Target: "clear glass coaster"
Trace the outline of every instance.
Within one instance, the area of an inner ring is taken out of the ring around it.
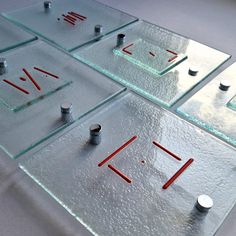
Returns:
[[[125,89],[114,82],[84,65],[68,55],[40,41],[35,41],[20,48],[11,50],[1,54],[7,60],[7,72],[0,76],[0,111],[1,115],[0,120],[0,147],[13,158],[17,157],[54,133],[69,124],[65,117],[69,117],[77,119],[91,110],[102,104]],[[69,116],[61,114],[61,110],[60,106],[65,103],[72,104],[72,116],[69,109]]]
[[[85,226],[95,235],[111,236],[116,235],[151,235],[192,235],[201,236],[214,234],[236,202],[236,162],[234,149],[207,133],[140,97],[131,92],[119,96],[80,124],[37,152],[30,158],[21,162],[20,167],[54,198],[72,215]],[[195,206],[197,197],[202,194],[206,194],[213,199],[214,204],[207,214],[199,212]],[[96,145],[90,143],[100,143]]]
[[[34,35],[31,35],[20,28],[9,22],[2,17],[0,17],[0,53],[8,50],[34,40],[37,38],[33,36]]]
[[[84,62],[115,80],[132,89],[156,103],[169,107],[173,104],[228,59],[228,55],[204,45],[183,37],[167,30],[146,22],[141,21],[123,29],[117,33],[91,45],[74,51],[73,54],[76,58]],[[120,47],[116,47],[117,43],[117,36],[120,32],[126,36],[124,44]],[[189,74],[189,68],[191,68],[191,72],[197,74],[194,76]]]
[[[210,83],[206,85],[181,106],[177,110],[179,113],[191,121],[195,122],[195,123],[233,145],[236,146],[236,129],[235,131],[236,123],[235,98],[236,90],[236,80],[235,76],[236,72],[236,62],[210,82]],[[224,91],[220,89],[220,83],[230,85],[228,91]]]
[[[52,1],[50,5],[44,7],[44,2],[41,2],[29,7],[12,12],[4,13],[3,15],[17,24],[21,25],[57,45],[68,51],[72,50],[87,43],[100,38],[104,35],[121,28],[137,20],[137,18],[102,4],[93,0],[58,0],[56,1]],[[103,29],[99,29],[95,32],[95,25],[101,25]]]
[[[236,96],[235,96],[229,101],[228,106],[230,108],[231,108],[236,111]]]

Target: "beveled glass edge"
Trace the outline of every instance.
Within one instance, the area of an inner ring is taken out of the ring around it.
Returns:
[[[231,100],[227,103],[227,107],[234,111],[236,111],[236,104],[234,105],[232,104],[232,100],[234,100],[236,101],[236,94],[233,98],[232,96],[232,99],[229,99]],[[236,114],[235,113],[235,115],[236,115]]]
[[[59,91],[65,87],[73,83],[73,81],[67,81],[66,83],[60,86],[54,90],[53,91],[49,91],[49,92],[45,94],[35,98],[28,102],[26,102],[21,105],[13,107],[9,106],[9,104],[7,104],[4,100],[0,98],[0,99],[2,103],[3,104],[10,110],[14,112],[17,112],[28,107],[30,105],[32,105],[42,100],[42,98],[45,98],[57,92],[58,91]]]
[[[32,149],[50,138],[72,124],[79,121],[83,117],[97,109],[103,105],[107,103],[127,90],[126,86],[122,88],[120,88],[120,90],[103,100],[99,103],[92,107],[86,112],[82,114],[76,118],[72,121],[68,123],[64,124],[58,128],[50,132],[46,136],[30,145],[28,148],[26,148],[15,155],[13,155],[5,148],[1,145],[0,144],[0,149],[7,154],[10,158],[14,160],[18,158]]]
[[[217,129],[216,129],[212,126],[201,120],[200,120],[194,116],[192,116],[188,114],[181,110],[181,106],[176,109],[176,110],[178,114],[182,117],[187,119],[188,122],[188,120],[194,123],[192,124],[194,125],[198,125],[196,126],[205,129],[204,131],[207,131],[214,135],[214,137],[215,137],[223,142],[225,142],[228,144],[234,146],[232,147],[236,147],[236,140],[233,139],[227,135]]]

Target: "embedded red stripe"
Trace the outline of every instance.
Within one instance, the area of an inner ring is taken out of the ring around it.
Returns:
[[[134,141],[137,137],[138,136],[133,136],[133,137],[121,146],[106,158],[97,165],[100,167],[102,166],[111,159],[118,153]]]
[[[171,62],[177,58],[179,56],[174,56],[174,57],[168,60],[168,62]]]
[[[166,51],[175,55],[178,55],[176,52],[166,49]]]
[[[23,71],[35,86],[40,92],[41,88],[40,87],[37,83],[25,68],[22,69]]]
[[[154,141],[153,140],[153,144],[161,149],[165,152],[173,157],[178,160],[181,161],[181,158],[179,157],[178,156],[167,149],[160,144]]]
[[[28,94],[30,93],[26,90],[20,87],[9,81],[5,79],[3,81],[8,84],[12,86],[22,92],[26,94]]]
[[[75,24],[75,23],[71,21],[66,18],[63,19],[63,20],[69,23],[74,26]]]
[[[123,48],[122,51],[130,55],[132,55],[132,53],[126,49],[130,48],[129,47],[133,46],[133,43]]]
[[[49,72],[44,70],[37,67],[34,67],[35,70],[39,71],[48,75],[57,79],[60,78],[58,76],[53,74]]]
[[[62,14],[62,16],[73,22],[75,22],[77,19],[71,16]]]
[[[130,179],[120,171],[113,166],[109,164],[108,167],[113,171],[127,182],[130,183],[133,181]]]
[[[188,167],[194,160],[195,159],[191,158],[175,173],[165,184],[164,184],[162,188],[165,189],[166,189],[180,176]]]
[[[149,53],[150,55],[154,57],[156,55],[154,53],[150,52]]]
[[[72,15],[82,20],[84,20],[88,18],[84,16],[74,12],[68,12],[68,14]]]

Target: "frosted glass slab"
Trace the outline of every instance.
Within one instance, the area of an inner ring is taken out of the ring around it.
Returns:
[[[236,146],[236,111],[234,110],[234,106],[236,90],[236,63],[234,63],[194,95],[180,107],[176,110],[182,115],[191,121],[195,122],[200,126],[206,129],[217,136],[235,146]],[[230,82],[231,85],[228,91],[223,91],[219,89],[219,85],[222,80],[226,80]]]
[[[235,96],[229,101],[228,106],[228,107],[234,109],[232,110],[236,110],[236,96]]]
[[[20,28],[11,23],[4,19],[5,18],[0,17],[0,53],[10,49],[24,44],[28,42],[32,41],[37,38],[33,36],[26,32]]]
[[[140,97],[132,93],[128,93],[118,97],[78,126],[70,130],[53,142],[32,155],[32,157],[20,163],[20,167],[54,198],[72,215],[89,229],[95,235],[111,236],[140,235],[166,235],[192,235],[196,236],[213,235],[235,203],[236,197],[236,167],[235,150],[207,133]],[[199,194],[207,194],[213,199],[214,205],[208,214],[200,213],[194,206]],[[102,126],[101,142],[98,146],[89,143],[89,127],[96,122]],[[188,161],[192,162],[188,167],[167,189],[162,189],[166,182]],[[153,144],[153,140],[179,157],[178,160]]]
[[[104,35],[121,28],[137,20],[137,18],[102,4],[96,1],[90,0],[58,0],[52,2],[51,9],[45,11],[43,1],[32,6],[11,12],[5,13],[3,15],[14,22],[30,30],[68,51],[70,51],[89,42],[93,41],[100,38]],[[95,25],[102,25],[102,32],[100,35],[96,35],[94,29]]]
[[[65,102],[72,103],[73,117],[75,120],[94,109],[125,89],[97,72],[80,63],[70,56],[41,41],[36,41],[23,47],[5,52],[1,55],[6,58],[8,65],[8,73],[0,76],[0,148],[4,150],[10,157],[16,158],[22,154],[69,124],[62,121],[60,105]]]
[[[156,103],[169,107],[171,106],[179,99],[228,59],[228,55],[204,45],[183,37],[167,30],[146,22],[141,21],[130,26],[90,46],[84,47],[74,51],[73,54],[76,58],[86,63],[92,67],[103,73]],[[118,33],[126,34],[126,41],[122,47],[116,48],[116,38]],[[188,74],[189,68],[199,71],[195,77]]]

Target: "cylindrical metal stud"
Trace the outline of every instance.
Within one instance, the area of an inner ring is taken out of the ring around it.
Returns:
[[[102,34],[103,29],[102,25],[95,25],[94,29],[95,35],[96,36],[98,36]]]
[[[7,62],[5,58],[0,58],[0,75],[2,75],[6,73],[7,73]]]
[[[203,195],[205,194],[198,196],[196,204],[196,208],[201,212],[208,212],[210,208],[211,209],[213,205],[213,200],[207,195]]]
[[[126,38],[125,34],[118,34],[117,37],[117,42],[116,46],[118,47],[122,46],[125,42],[125,36]]]
[[[92,125],[91,125],[89,129],[90,133],[90,143],[94,145],[96,145],[100,144],[101,140],[101,125],[99,124],[94,124]]]
[[[188,74],[192,76],[196,76],[198,72],[198,69],[194,67],[190,67],[188,73]]]
[[[226,80],[222,80],[220,83],[219,89],[221,89],[223,91],[228,91],[228,90],[230,87],[231,86],[230,81]]]
[[[44,1],[44,7],[45,11],[46,11],[50,10],[52,6],[52,2],[50,1]]]
[[[68,123],[73,121],[72,110],[72,104],[69,102],[65,102],[61,104],[61,117],[62,121]]]

